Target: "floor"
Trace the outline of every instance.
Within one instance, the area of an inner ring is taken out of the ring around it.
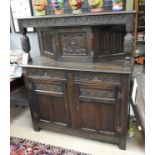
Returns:
[[[101,142],[94,140],[87,139],[69,135],[53,132],[52,131],[43,129],[38,132],[35,132],[32,127],[30,112],[28,108],[28,107],[19,106],[15,106],[11,104],[10,113],[11,119],[10,117],[11,122],[10,127],[10,135],[40,142],[53,145],[71,149],[87,153],[94,155],[144,155],[145,153],[145,149],[143,139],[141,135],[140,130],[139,132],[133,121],[130,122],[130,126],[132,126],[134,136],[130,137],[128,135],[127,144],[127,148],[125,151],[118,148],[118,146],[113,144]],[[144,81],[145,79],[142,66],[135,66],[134,73],[135,77],[141,79],[138,82],[143,90],[143,94],[145,95],[144,86],[145,86]]]

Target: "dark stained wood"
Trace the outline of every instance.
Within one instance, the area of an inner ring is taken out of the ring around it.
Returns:
[[[19,27],[21,32],[26,27],[33,27],[37,28],[38,37],[39,41],[41,56],[35,58],[26,65],[22,65],[25,79],[26,88],[28,89],[30,110],[31,112],[34,130],[38,132],[40,128],[45,128],[53,130],[76,135],[113,143],[118,144],[120,149],[126,149],[126,142],[128,118],[128,103],[130,87],[129,83],[132,74],[134,61],[130,56],[133,45],[133,18],[135,11],[123,11],[119,12],[87,13],[76,15],[69,14],[54,16],[55,15],[40,17],[22,18],[18,19]]]
[[[77,27],[71,28],[73,27],[63,28],[39,28],[37,29],[39,41],[40,43],[40,48],[41,54],[49,57],[56,60],[64,61],[85,62],[89,62],[101,60],[108,61],[112,59],[118,59],[118,57],[123,56],[125,57],[125,53],[123,53],[123,42],[125,34],[125,26],[123,25],[116,25],[112,26],[96,26],[91,27],[89,26]]]
[[[71,134],[76,136],[85,137],[91,139],[99,140],[100,141],[109,142],[114,144],[118,144],[119,142],[119,137],[113,134],[106,132],[102,133],[104,132],[96,132],[92,133],[91,131],[85,130],[76,129],[70,128],[66,128],[65,126],[61,126],[57,124],[53,123],[46,122],[44,121],[40,121],[39,124],[40,127],[43,128],[50,129],[51,131],[51,129],[56,132],[61,132],[62,134],[62,132],[67,134]]]
[[[32,90],[30,97],[30,107],[35,130],[39,130],[40,127],[50,128],[52,122],[53,123],[65,127],[70,127],[76,130],[82,131],[87,132],[94,134],[105,134],[107,137],[113,135],[113,139],[119,139],[118,143],[121,149],[125,149],[125,145],[127,130],[127,126],[128,114],[127,110],[128,104],[128,91],[129,87],[128,83],[130,80],[130,73],[126,74],[109,73],[86,71],[72,71],[58,70],[38,68],[33,70],[32,66],[24,66],[24,73],[27,78],[26,82],[28,89]],[[54,76],[59,78],[58,79],[52,78],[52,74],[56,71],[56,75]],[[106,141],[114,142],[113,141],[107,138]],[[91,72],[93,77],[89,76]],[[47,123],[51,123],[48,127]],[[87,133],[85,137],[89,137]],[[89,136],[95,138],[95,136]],[[44,127],[44,123],[46,124]]]
[[[110,25],[119,24],[123,24],[127,25],[127,26],[130,31],[130,25],[132,30],[133,26],[133,18],[132,18],[136,11],[119,11],[117,12],[110,12],[92,13],[85,13],[78,15],[69,14],[59,15],[55,16],[55,15],[46,16],[42,17],[36,16],[32,17],[18,18],[18,20],[20,32],[22,32],[22,27],[50,27],[59,26],[57,27],[64,26],[70,26],[93,25],[103,25],[112,24]]]
[[[53,59],[56,59],[56,50],[54,44],[54,38],[51,36],[53,36],[53,32],[52,28],[38,28],[37,31],[39,43],[40,50],[42,55],[49,57]]]
[[[117,75],[122,74],[128,74],[132,73],[133,65],[130,65],[130,63],[133,64],[134,64],[134,59],[131,59],[131,62],[127,65],[124,64],[126,64],[126,60],[122,59],[123,60],[117,60],[109,62],[92,63],[76,62],[77,63],[72,62],[68,62],[56,61],[44,56],[38,56],[40,57],[36,57],[32,59],[34,60],[27,65],[20,65],[21,67],[28,68],[32,68],[37,70],[38,69],[43,69],[38,71],[43,74],[46,74],[46,70],[52,70],[50,69],[58,70],[55,72],[63,71],[61,70],[70,71],[90,71],[102,73],[120,73]],[[28,71],[32,71],[31,69]],[[55,76],[54,73],[53,76]],[[38,72],[37,74],[39,74]]]
[[[77,61],[81,61],[85,62],[88,61],[92,61],[92,50],[91,33],[91,28],[89,27],[70,27],[68,28],[58,28],[53,30],[54,32],[55,43],[57,54],[57,59],[61,61]],[[78,58],[79,56],[79,60]]]
[[[94,60],[95,62],[100,60],[101,61],[108,61],[121,59],[126,56],[123,50],[123,40],[125,33],[125,26],[123,25],[111,25],[113,26],[107,25],[109,26],[98,26],[92,27],[93,35],[93,44],[94,56]]]

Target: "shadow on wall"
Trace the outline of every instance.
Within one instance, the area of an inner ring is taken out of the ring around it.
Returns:
[[[37,35],[36,33],[27,33],[28,36],[30,40],[31,49],[30,53],[32,58],[33,57],[36,57],[40,55],[38,40]],[[10,50],[21,50],[21,44],[20,40],[21,34],[19,33],[11,33],[10,36]]]

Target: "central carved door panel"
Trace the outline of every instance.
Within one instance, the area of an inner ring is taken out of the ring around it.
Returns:
[[[58,60],[69,61],[67,60],[78,61],[88,61],[92,62],[93,57],[92,42],[92,31],[90,27],[86,26],[87,27],[83,27],[65,28],[55,28],[53,29],[54,33],[55,43],[57,56],[56,56]]]

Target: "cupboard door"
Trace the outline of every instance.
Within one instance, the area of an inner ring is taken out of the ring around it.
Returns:
[[[86,130],[94,132],[107,133],[113,134],[117,133],[120,123],[119,124],[120,102],[118,95],[119,97],[120,90],[118,86],[98,84],[79,84],[74,84],[76,102],[75,106],[76,112],[76,120],[77,122],[76,127],[81,129],[82,130]]]
[[[34,81],[32,82],[33,88],[33,98],[35,106],[38,110],[37,111],[39,119],[39,121],[43,121],[50,122],[61,125],[68,125],[70,126],[68,106],[68,101],[66,91],[66,83],[60,82],[61,83],[57,82],[54,81],[52,84],[51,80],[49,84],[47,81],[41,83],[38,81]]]
[[[49,28],[37,28],[37,32],[39,41],[40,52],[42,56],[43,55],[49,57],[53,59],[56,59],[56,51],[54,42],[55,42],[53,35],[53,29],[48,27]]]
[[[56,28],[54,29],[55,43],[57,52],[57,56],[58,60],[69,61],[71,60],[75,62],[75,61],[79,62],[92,61],[93,54],[92,47],[92,34],[91,29],[89,26],[85,26],[86,27],[62,28]]]

